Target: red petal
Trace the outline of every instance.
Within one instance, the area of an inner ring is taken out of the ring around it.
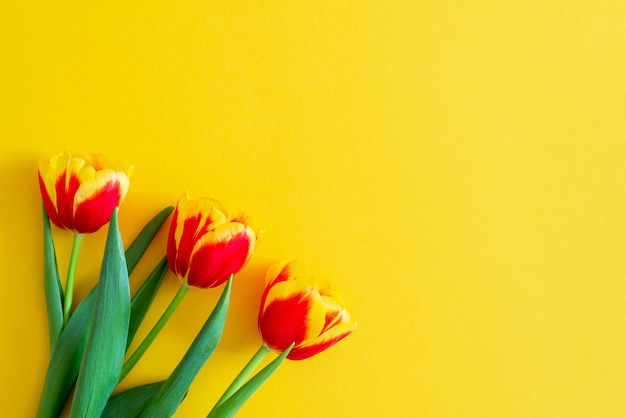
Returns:
[[[277,283],[296,279],[296,274],[299,269],[299,262],[295,260],[291,260],[289,261],[280,262],[273,265],[268,269],[266,277],[266,284],[261,297],[261,301],[260,305],[261,309],[264,307],[267,295],[272,287]]]
[[[74,228],[77,233],[91,233],[96,231],[108,222],[115,207],[120,205],[121,197],[119,183],[115,182],[109,182],[100,190],[96,194],[80,203],[76,208],[74,216]]]
[[[218,233],[211,232],[199,240],[191,259],[187,280],[189,286],[205,288],[218,286],[226,281],[230,275],[239,271],[248,260],[254,240],[251,230],[240,224],[221,225],[218,229],[222,230],[228,228],[241,231],[225,240],[223,237],[217,238]]]
[[[343,323],[323,333],[313,342],[300,347],[296,346],[288,355],[287,358],[291,360],[300,360],[305,359],[324,351],[352,333],[356,328],[357,324],[353,322],[348,323]]]
[[[197,240],[196,231],[201,228],[200,223],[202,219],[202,214],[197,214],[196,216],[188,217],[183,220],[183,231],[180,240],[177,244],[176,257],[175,271],[182,277],[186,276],[189,268],[189,264],[193,250]]]
[[[63,224],[65,229],[75,230],[74,219],[74,197],[80,185],[79,180],[75,173],[65,171],[60,175],[55,184],[57,204],[56,205],[61,223]],[[69,174],[69,182],[67,177]]]
[[[308,297],[308,293],[301,294],[294,294],[291,298],[285,299],[277,299],[269,302],[259,319],[259,326],[264,343],[270,348],[277,351],[283,351],[292,343],[299,344],[306,340],[307,336],[310,332],[307,326],[308,320],[314,302],[312,298]]]
[[[49,193],[42,178],[39,172],[38,176],[42,198],[45,209],[50,219],[53,224],[60,228],[65,228],[60,219],[55,205],[51,198]]]

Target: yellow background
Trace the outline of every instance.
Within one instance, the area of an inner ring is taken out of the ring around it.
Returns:
[[[336,278],[360,328],[337,346],[307,361],[285,363],[242,409],[239,417],[618,417],[626,416],[626,5],[621,1],[241,1],[43,2],[8,0],[0,4],[0,167],[2,239],[0,248],[2,349],[0,394],[4,416],[33,416],[47,363],[47,332],[41,276],[41,222],[36,170],[38,159],[60,151],[97,152],[134,162],[137,170],[120,213],[122,234],[127,243],[154,212],[176,201],[185,189],[193,196],[212,196],[249,213],[266,232],[257,252],[235,281],[231,309],[222,343],[194,383],[176,417],[203,417],[260,342],[256,328],[257,307],[265,267],[277,260],[296,257]],[[192,291],[151,349],[121,386],[163,378],[173,369],[216,301],[219,291]],[[86,238],[78,269],[78,296],[82,297],[97,277],[105,230]],[[133,289],[165,251],[162,233],[131,281]],[[170,274],[147,321],[154,322],[178,287]],[[70,236],[54,229],[60,266],[64,275],[71,243]]]

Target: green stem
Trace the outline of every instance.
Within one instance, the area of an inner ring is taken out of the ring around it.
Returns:
[[[119,380],[120,381],[128,374],[147,350],[167,322],[186,294],[189,289],[189,287],[181,283],[181,286],[177,293],[174,297],[165,311],[149,333],[127,361],[123,365]]]
[[[215,405],[214,409],[225,401],[242,386],[251,374],[257,367],[263,359],[270,351],[270,350],[265,344],[261,344],[261,346],[233,381]]]
[[[73,297],[74,283],[77,263],[83,236],[82,234],[74,234],[74,238],[71,253],[66,283],[64,301],[64,325],[69,320]]]

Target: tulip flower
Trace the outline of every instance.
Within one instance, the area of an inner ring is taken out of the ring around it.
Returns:
[[[254,251],[256,243],[256,234],[253,228],[248,225],[247,217],[240,211],[228,212],[218,201],[208,198],[190,199],[188,194],[184,193],[174,210],[167,243],[167,259],[170,269],[181,281],[181,286],[166,310],[144,340],[123,366],[120,381],[131,370],[159,333],[191,287],[204,288],[213,288],[224,283],[244,266]]]
[[[265,346],[280,353],[294,343],[296,344],[287,357],[292,360],[306,359],[328,348],[347,336],[355,330],[358,323],[351,321],[340,293],[334,289],[329,281],[321,277],[310,275],[296,260],[273,265],[268,271],[266,286],[262,297],[258,321],[259,328]]]
[[[191,199],[185,193],[179,201],[174,213],[170,228],[167,246],[167,257],[170,268],[179,279],[187,286],[203,288],[216,287],[225,282],[231,274],[238,272],[248,260],[255,248],[256,238],[255,231],[248,225],[246,216],[240,212],[228,213],[219,202],[209,198]]]
[[[44,205],[52,223],[58,227],[80,234],[95,232],[109,222],[114,208],[120,205],[127,193],[133,169],[132,165],[125,163],[119,163],[111,164],[104,156],[93,154],[82,156],[74,156],[67,153],[62,153],[40,161],[38,173],[40,187]]]
[[[51,222],[60,228],[74,232],[74,238],[67,276],[63,306],[63,315],[64,323],[68,322],[72,304],[75,272],[83,234],[95,232],[109,222],[115,207],[120,205],[127,193],[134,166],[127,163],[111,163],[103,156],[95,154],[76,156],[65,152],[40,161],[38,172],[39,183],[44,207]]]
[[[265,289],[262,295],[258,320],[258,325],[263,341],[261,346],[223,394],[209,414],[209,418],[221,416],[232,416],[252,394],[276,369],[284,358],[295,360],[306,359],[327,349],[353,332],[357,326],[357,322],[351,321],[342,297],[327,279],[310,274],[296,260],[274,264],[267,272]],[[244,383],[270,350],[282,353],[278,357],[245,384]]]

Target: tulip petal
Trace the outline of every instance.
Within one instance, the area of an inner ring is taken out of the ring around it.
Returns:
[[[101,190],[111,184],[115,184],[119,191],[120,198],[124,199],[128,190],[130,182],[129,178],[125,173],[109,169],[103,169],[95,172],[93,167],[86,167],[77,174],[81,185],[75,196],[76,206],[84,201],[93,199],[93,197],[101,193]]]
[[[266,274],[266,287],[270,289],[273,284],[278,282],[291,280],[291,278],[295,275],[295,271],[297,271],[299,262],[295,260],[288,261],[277,263],[271,266],[268,270]]]
[[[109,220],[113,210],[124,198],[128,189],[130,181],[125,175],[111,170],[104,170],[93,174],[93,179],[82,183],[76,193],[73,200],[75,207],[74,215],[75,229],[87,233],[94,232]]]
[[[49,166],[40,166],[38,175],[41,193],[44,206],[50,220],[53,224],[60,228],[64,228],[64,227],[59,217],[56,205],[56,193],[53,182],[51,182],[52,178],[49,173],[51,171]]]
[[[324,324],[323,332],[334,326],[338,323],[343,322],[347,322],[349,319],[349,315],[345,309],[343,304],[332,298],[327,296],[321,296],[325,306],[326,316],[325,326]]]
[[[247,226],[239,223],[226,223],[217,227],[205,235],[196,242],[189,264],[190,265],[186,281],[187,285],[197,287],[215,287],[226,281],[229,276],[240,270],[250,257],[255,247],[255,235],[253,230]]]
[[[270,290],[276,283],[293,280],[300,274],[304,273],[299,261],[295,260],[288,260],[290,261],[280,262],[270,266],[266,274],[266,283],[261,299],[260,307],[264,307],[267,295]]]
[[[312,287],[302,282],[293,280],[276,283],[268,292],[265,304],[262,308],[259,319],[259,327],[265,344],[270,348],[277,351],[284,351],[290,344],[295,342],[297,346],[316,338],[322,330],[325,322],[325,315],[324,304],[318,292]]]
[[[217,201],[207,198],[191,200],[186,192],[179,200],[175,210],[170,229],[168,241],[168,262],[171,268],[177,276],[182,277],[187,276],[190,261],[194,248],[198,239],[204,235],[213,227],[228,221],[227,216],[218,208],[222,206]]]
[[[77,176],[67,172],[61,175],[57,180],[55,184],[55,189],[57,198],[56,202],[56,206],[62,227],[67,229],[74,230],[73,203],[74,196],[80,185]]]
[[[85,165],[85,160],[78,157],[72,157],[68,154],[57,160],[56,170],[58,174],[56,178],[55,186],[56,196],[56,205],[58,213],[64,228],[72,230],[77,230],[74,226],[74,198],[76,193],[81,185],[78,173]]]
[[[132,177],[134,170],[134,166],[125,161],[112,162],[102,155],[98,154],[89,154],[83,157],[86,161],[98,171],[107,168],[112,169],[119,172],[125,173],[128,178]]]
[[[357,322],[344,322],[329,329],[323,333],[313,341],[303,346],[294,348],[289,354],[287,358],[291,360],[300,360],[308,358],[321,352],[335,344],[353,332],[357,326]]]

